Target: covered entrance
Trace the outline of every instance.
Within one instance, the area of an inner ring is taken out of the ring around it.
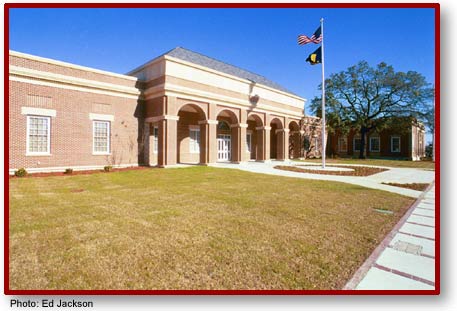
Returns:
[[[218,156],[218,161],[230,161],[231,159],[231,135],[223,134],[219,134],[217,138]]]

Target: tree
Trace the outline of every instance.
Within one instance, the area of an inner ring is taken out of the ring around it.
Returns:
[[[364,158],[364,154],[367,133],[373,130],[381,130],[392,123],[393,118],[400,120],[407,117],[423,120],[430,108],[434,92],[432,87],[421,74],[414,71],[402,72],[395,72],[393,67],[383,62],[377,65],[376,68],[370,67],[366,61],[362,61],[357,64],[345,70],[330,76],[326,81],[326,110],[327,126],[330,133],[337,131],[346,132],[352,127],[360,132],[361,144],[359,158]],[[321,97],[315,97],[311,103],[311,109],[317,116],[321,116]]]

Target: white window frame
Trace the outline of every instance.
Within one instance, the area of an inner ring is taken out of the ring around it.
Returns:
[[[401,151],[401,137],[397,135],[393,135],[395,136],[391,136],[391,141],[390,139],[391,144],[390,148],[392,153],[400,153]],[[398,139],[398,150],[394,150],[393,147],[393,141],[394,139]]]
[[[110,155],[111,153],[111,145],[110,141],[111,135],[111,122],[106,120],[92,120],[92,144],[93,146],[92,151],[93,155]],[[107,151],[95,151],[95,123],[97,122],[101,123],[105,123],[108,125],[107,128]]]
[[[201,141],[200,136],[200,129],[198,128],[190,128],[189,131],[189,149],[190,153],[195,154],[201,153],[200,152],[200,145]],[[196,139],[194,138],[193,133],[198,133],[196,137],[199,137]]]
[[[152,127],[153,137],[153,154],[157,154],[158,152],[158,135],[159,133],[158,126],[154,126]]]
[[[50,150],[51,144],[50,146],[51,134],[51,117],[47,116],[37,115],[27,115],[26,144],[26,156],[49,156],[51,155]],[[45,152],[33,152],[29,150],[30,146],[30,119],[33,118],[39,118],[47,120],[47,151]]]
[[[247,132],[246,135],[246,151],[250,153],[251,152],[252,144],[252,132]]]
[[[356,149],[356,142],[355,144],[356,139],[360,140],[360,144],[359,144],[361,147],[361,137],[353,137],[353,151],[356,152],[360,152],[360,148],[358,149]]]
[[[369,138],[369,146],[370,144],[369,148],[370,152],[380,152],[380,137],[378,136],[374,136]],[[376,150],[375,151],[372,147],[372,141],[373,139],[377,139],[378,141],[378,149]]]
[[[347,150],[348,142],[347,137],[339,137],[338,140],[338,151],[341,152],[347,152]],[[341,141],[342,139],[345,143],[345,147],[343,150],[341,147]]]

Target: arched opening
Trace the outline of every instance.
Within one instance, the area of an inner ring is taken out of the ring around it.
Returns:
[[[302,143],[300,131],[300,127],[296,121],[291,121],[289,124],[289,158],[292,159],[296,159],[301,157]]]
[[[248,160],[255,160],[259,161],[264,160],[262,155],[264,146],[263,132],[263,128],[264,124],[260,116],[256,114],[251,114],[248,116],[247,123],[248,125],[246,135],[246,143],[247,147],[246,149],[249,154]]]
[[[177,126],[177,163],[196,164],[200,163],[200,154],[204,152],[202,143],[201,142],[201,132],[200,130],[201,126],[198,122],[206,120],[206,116],[202,108],[194,104],[186,104],[179,109],[178,114],[179,118]]]
[[[235,161],[237,160],[237,145],[236,143],[237,135],[236,129],[232,126],[238,124],[238,119],[234,112],[227,110],[221,110],[217,116],[217,120],[218,122],[217,127],[216,134],[217,162]]]
[[[284,140],[283,133],[279,130],[283,130],[283,126],[282,121],[277,118],[275,118],[271,120],[270,125],[271,128],[270,133],[270,159],[284,160],[284,152],[283,148],[284,144]]]

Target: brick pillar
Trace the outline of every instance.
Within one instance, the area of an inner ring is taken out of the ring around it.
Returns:
[[[199,122],[200,126],[200,145],[201,143],[200,152],[200,164],[207,165],[211,163],[215,163],[217,160],[217,128],[218,120],[205,120]]]
[[[232,162],[239,163],[246,162],[249,158],[247,153],[246,142],[246,136],[248,124],[239,123],[231,125],[232,143]]]
[[[257,144],[258,148],[256,153],[257,155],[257,159],[255,160],[262,162],[269,161],[270,159],[270,133],[271,127],[267,126],[263,126],[261,127],[256,127],[257,135]]]
[[[289,145],[289,129],[278,129],[276,130],[277,140],[277,160],[283,160],[281,161],[288,159],[288,155],[289,151],[288,149]]]
[[[164,167],[177,164],[177,122],[180,118],[177,116],[169,115],[165,115],[158,117],[158,128],[159,132],[158,139],[158,167]]]
[[[283,147],[284,151],[283,155],[284,155],[283,159],[286,160],[290,159],[289,158],[289,134],[290,130],[288,129],[283,129],[284,134],[283,135],[283,143],[284,141]]]
[[[299,147],[300,153],[299,157],[302,158],[306,157],[305,156],[304,143],[305,136],[305,132],[304,130],[300,130],[300,145]]]

